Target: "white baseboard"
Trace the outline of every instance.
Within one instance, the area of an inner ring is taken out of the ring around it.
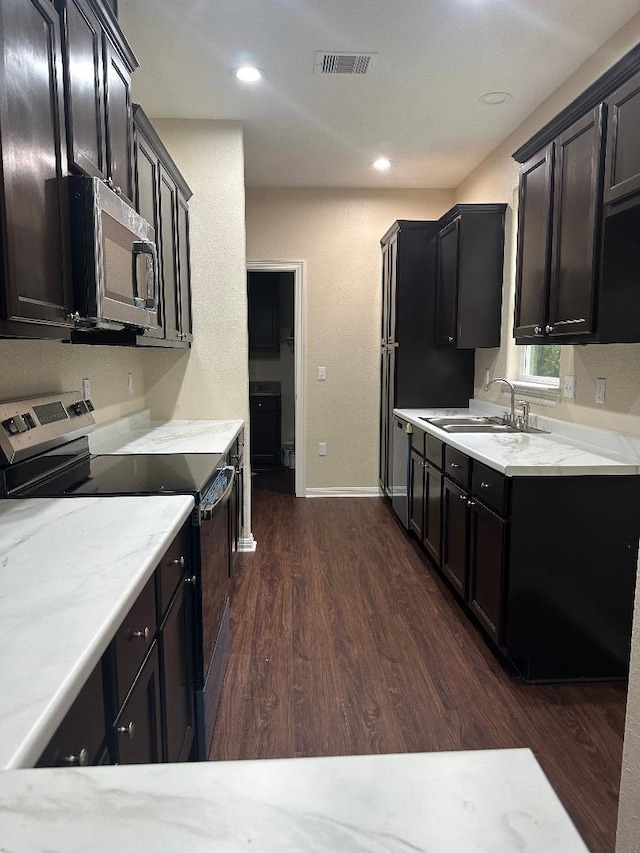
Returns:
[[[252,534],[248,537],[243,537],[239,538],[238,543],[238,553],[252,553],[256,551],[257,543]]]
[[[382,492],[380,488],[375,485],[370,487],[338,487],[316,488],[307,488],[305,492],[305,497],[309,498],[320,497],[382,497]]]

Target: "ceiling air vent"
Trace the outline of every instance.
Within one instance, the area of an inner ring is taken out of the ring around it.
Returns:
[[[330,52],[316,52],[314,72],[320,74],[347,74],[351,75],[356,74],[360,75],[365,74],[372,70],[377,55],[376,53]]]

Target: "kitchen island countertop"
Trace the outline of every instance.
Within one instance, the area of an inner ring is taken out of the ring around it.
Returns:
[[[49,770],[27,770],[0,772],[0,836],[3,849],[57,853],[80,850],[104,853],[153,850],[157,853],[207,853],[214,852],[296,853],[300,851],[394,853],[410,851],[454,853],[586,853],[587,849],[529,749],[508,749],[414,754],[256,760]]]
[[[101,657],[133,603],[195,504],[191,496],[1,500],[0,510],[0,768],[30,767],[35,763]],[[1,848],[8,841],[0,830]]]

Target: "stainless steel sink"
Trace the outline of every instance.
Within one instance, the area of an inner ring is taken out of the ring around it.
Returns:
[[[547,431],[531,427],[524,429],[519,429],[512,425],[501,422],[485,416],[444,416],[432,418],[422,416],[421,419],[449,433],[499,434],[510,433],[543,433]]]

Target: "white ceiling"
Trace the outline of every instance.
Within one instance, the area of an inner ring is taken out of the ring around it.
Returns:
[[[134,95],[150,117],[242,120],[244,124],[246,182],[248,186],[299,186],[453,188],[573,72],[640,9],[640,0],[120,0],[120,21],[142,66],[134,74]],[[365,75],[314,75],[315,51],[376,51],[374,69]],[[250,88],[231,78],[230,69],[249,60],[264,70],[266,78]],[[514,97],[501,106],[482,106],[477,97],[491,91],[507,91]],[[392,170],[381,175],[369,163],[382,154],[395,162]]]

